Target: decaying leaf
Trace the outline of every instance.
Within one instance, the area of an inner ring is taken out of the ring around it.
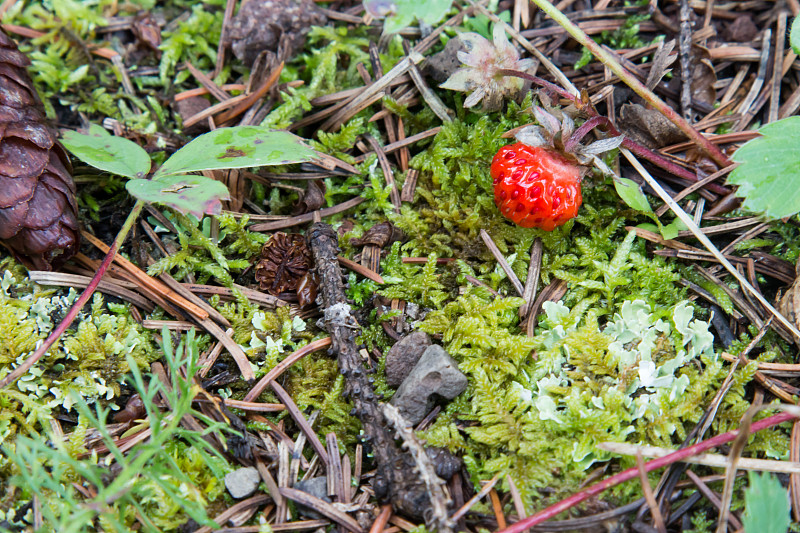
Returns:
[[[255,268],[255,277],[262,289],[275,296],[279,296],[285,293],[297,293],[299,299],[302,293],[301,305],[313,303],[316,297],[316,282],[310,273],[313,263],[312,255],[306,243],[305,237],[299,234],[288,234],[279,232],[274,234],[262,249],[261,258]]]
[[[307,188],[301,200],[299,201],[294,210],[294,214],[302,214],[312,212],[322,208],[325,204],[325,194],[326,188],[323,180],[312,180],[308,182]]]
[[[658,149],[684,140],[686,136],[673,124],[657,110],[646,108],[639,104],[625,104],[621,107],[618,125],[622,132],[636,142],[652,149]]]
[[[788,320],[800,328],[800,261],[797,262],[796,269],[797,276],[794,282],[782,297],[779,303],[779,310]]]
[[[0,238],[26,266],[40,270],[57,269],[79,250],[80,238],[74,182],[71,175],[72,169],[66,152],[58,142],[54,132],[46,125],[44,109],[26,69],[30,62],[6,34],[0,31]]]
[[[383,248],[394,242],[402,239],[404,235],[402,231],[390,222],[384,222],[373,226],[359,239],[351,239],[350,245],[357,246],[374,245]]]

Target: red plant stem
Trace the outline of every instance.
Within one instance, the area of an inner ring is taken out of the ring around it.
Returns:
[[[118,250],[124,241],[145,204],[140,200],[135,204],[91,281],[70,308],[65,317],[51,333],[39,348],[11,373],[0,381],[0,389],[4,388],[21,377],[46,354],[47,350],[54,344],[72,323],[97,288],[103,276],[111,264]]]
[[[723,152],[648,88],[637,78],[624,68],[611,53],[600,46],[550,2],[546,0],[532,0],[536,5],[562,27],[580,44],[584,46],[602,63],[651,106],[660,112],[700,147],[721,167],[727,167],[732,163]]]
[[[572,147],[593,128],[601,125],[606,126],[612,135],[621,135],[621,133],[607,117],[601,115],[591,106],[584,103],[578,98],[550,82],[524,72],[502,68],[498,73],[507,76],[513,76],[530,81],[545,88],[556,92],[563,97],[572,101],[577,108],[589,114],[591,118],[578,128],[570,139],[566,141],[565,148]],[[622,145],[638,156],[667,171],[681,178],[694,182],[700,181],[698,177],[693,173],[647,148],[626,137],[623,141]],[[705,188],[715,193],[725,195],[730,194],[730,190],[716,183],[708,183]]]
[[[609,125],[609,127],[614,129],[609,118],[595,115],[584,122],[579,128],[575,130],[571,137],[566,141],[564,147],[567,152],[571,152],[590,131],[596,127],[600,126],[602,124]]]
[[[600,494],[604,491],[623,482],[637,478],[639,474],[639,467],[634,467],[612,476],[553,505],[498,532],[499,533],[520,533],[527,529],[550,519],[582,502]],[[654,459],[645,463],[644,468],[648,472],[670,465],[734,440],[739,435],[739,430],[734,430],[697,443],[660,458]],[[784,412],[754,423],[750,426],[749,434],[796,418],[796,415]]]

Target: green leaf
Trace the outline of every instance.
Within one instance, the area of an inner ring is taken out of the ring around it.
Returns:
[[[744,208],[754,212],[763,213],[768,217],[776,219],[792,215],[800,211],[800,189],[797,185],[797,178],[800,174],[800,116],[794,116],[765,125],[758,131],[763,135],[746,143],[733,154],[732,159],[741,164],[732,171],[728,179],[729,184],[738,185],[737,196],[744,197]]]
[[[679,218],[675,218],[673,221],[665,226],[659,223],[660,229],[661,234],[663,238],[668,240],[675,239],[680,231],[688,230],[688,228]]]
[[[443,19],[452,5],[452,0],[393,0],[396,7],[395,14],[390,16],[385,19],[383,32],[386,34],[396,33],[403,29],[412,25],[415,19],[422,21],[431,26],[435,25]]]
[[[651,207],[645,195],[637,183],[627,178],[614,178],[615,189],[623,201],[630,207],[638,211],[647,212],[652,212]]]
[[[61,140],[62,144],[76,157],[85,163],[101,170],[130,178],[141,178],[149,172],[151,165],[150,157],[141,147],[134,142],[121,137],[111,136],[102,126],[91,124],[88,135],[72,131],[64,131]]]
[[[302,139],[288,132],[272,130],[256,126],[241,126],[228,128],[219,128],[196,138],[172,155],[155,174],[155,178],[204,170],[254,167],[268,165],[288,164],[309,161],[316,156],[314,151],[302,143]]]
[[[800,55],[800,15],[794,19],[792,24],[790,36],[790,42],[794,52]]]
[[[745,504],[745,511],[742,522],[746,533],[787,533],[790,522],[790,510],[788,493],[776,476],[766,473],[760,474],[751,470],[748,474],[749,478],[749,485],[744,494]]]
[[[221,214],[221,200],[230,199],[227,187],[220,182],[203,176],[191,175],[175,175],[150,180],[138,179],[129,181],[126,185],[128,192],[138,199],[153,203],[158,203],[171,207],[184,214],[191,214],[200,219],[206,214]]]

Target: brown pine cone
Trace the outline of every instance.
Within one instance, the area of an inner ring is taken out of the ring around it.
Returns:
[[[74,183],[71,174],[72,168],[64,148],[58,143],[55,132],[46,125],[44,108],[26,68],[30,63],[27,57],[17,49],[15,42],[0,30],[0,240],[29,268],[44,270],[57,269],[79,250],[80,238]]]

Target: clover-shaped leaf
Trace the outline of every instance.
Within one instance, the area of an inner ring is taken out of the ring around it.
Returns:
[[[76,157],[85,163],[96,168],[115,174],[131,178],[141,178],[150,171],[151,161],[147,152],[134,142],[124,138],[110,135],[102,126],[92,124],[89,128],[88,134],[84,134],[74,131],[64,131],[61,140],[62,144]]]
[[[256,126],[241,126],[217,129],[196,138],[175,153],[156,171],[154,178],[211,169],[224,169],[254,167],[268,165],[288,164],[308,161],[316,157],[315,152],[309,147],[302,143],[302,139],[288,132],[271,130]]]
[[[221,200],[226,200],[230,198],[227,187],[223,183],[203,176],[193,175],[173,175],[150,180],[142,179],[131,180],[126,184],[126,188],[130,194],[138,199],[151,203],[156,203],[171,207],[183,213],[189,213],[200,219],[205,214],[221,214]]]
[[[800,212],[800,189],[797,185],[797,177],[800,173],[800,116],[793,116],[766,125],[759,129],[762,136],[749,141],[736,151],[732,159],[740,164],[729,176],[728,183],[738,186],[736,195],[744,198],[744,208],[754,212],[763,213],[769,218],[778,219]]]

